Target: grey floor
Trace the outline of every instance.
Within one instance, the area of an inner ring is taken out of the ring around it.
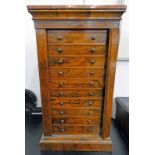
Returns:
[[[27,122],[25,125],[25,155],[128,155],[129,153],[128,149],[128,145],[124,142],[123,138],[120,133],[114,122],[112,120],[111,127],[111,137],[113,144],[113,148],[112,153],[100,152],[40,152],[39,147],[39,141],[42,134],[42,126],[41,119],[39,118],[36,119],[36,118],[29,121],[25,121]]]

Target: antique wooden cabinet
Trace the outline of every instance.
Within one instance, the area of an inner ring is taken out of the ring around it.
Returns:
[[[70,151],[112,151],[112,143],[109,136],[114,84],[116,61],[118,49],[120,20],[122,15],[126,11],[126,6],[90,6],[84,5],[82,6],[28,6],[28,11],[32,14],[36,31],[39,70],[43,118],[43,130],[44,132],[40,142],[41,150]]]

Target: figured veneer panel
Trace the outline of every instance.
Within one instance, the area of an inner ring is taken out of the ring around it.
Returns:
[[[61,109],[63,107],[67,107],[65,108],[70,107],[101,107],[102,101],[101,99],[96,99],[92,98],[94,99],[86,98],[88,99],[83,99],[79,98],[73,99],[70,98],[69,100],[68,98],[66,99],[56,98],[54,99],[55,98],[51,99],[50,103],[51,103],[52,108],[57,109]]]
[[[107,47],[107,45],[102,43],[104,45],[97,44],[99,45],[82,45],[84,46],[80,45],[54,45],[48,46],[48,55],[60,56],[64,55],[62,56],[69,55],[89,55],[87,56],[92,55],[106,55]]]
[[[68,43],[73,44],[79,44],[77,43],[83,44],[100,43],[106,43],[107,39],[107,32],[109,31],[105,30],[48,30],[47,33],[47,38],[48,42],[47,40],[48,45],[61,44],[59,45]]]
[[[58,57],[54,57],[52,56],[48,58],[48,63],[50,68],[53,67],[76,67],[80,66],[87,67],[104,67],[105,61],[105,56],[90,56],[85,57],[73,56],[74,55],[66,57],[64,56]]]
[[[82,68],[77,67],[79,68],[50,68],[49,71],[49,80],[51,80],[55,78],[61,78],[59,79],[64,78],[103,78],[105,68],[84,68],[80,66]]]

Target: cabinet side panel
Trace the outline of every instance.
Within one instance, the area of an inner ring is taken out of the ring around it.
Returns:
[[[115,76],[116,62],[118,50],[119,38],[119,29],[117,28],[113,28],[115,29],[110,29],[109,34],[109,45],[108,54],[107,71],[106,81],[105,98],[104,112],[103,119],[102,137],[104,139],[105,139],[109,137],[110,131],[111,116],[112,108],[113,96],[114,84]]]
[[[47,50],[46,29],[36,29],[37,46],[38,54],[38,58],[39,74],[40,80],[41,98],[42,104],[43,122],[43,127],[44,135],[46,136],[51,134],[51,119],[49,99],[48,86],[49,77],[48,72],[48,67],[47,54]]]

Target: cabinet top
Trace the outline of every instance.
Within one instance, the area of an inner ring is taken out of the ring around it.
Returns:
[[[106,10],[104,11],[108,10],[106,11],[110,10],[113,11],[111,10],[115,11],[113,10],[117,11],[121,11],[125,12],[126,8],[126,5],[29,5],[27,6],[28,10]]]

